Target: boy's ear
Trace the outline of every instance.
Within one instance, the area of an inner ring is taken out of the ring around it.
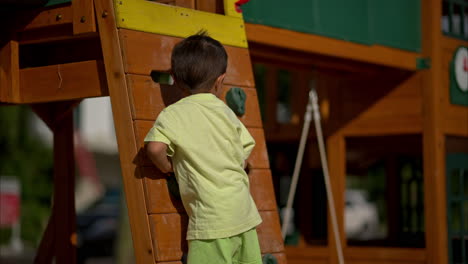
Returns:
[[[226,75],[226,73],[224,73],[218,77],[215,83],[215,88],[217,91],[221,90],[224,80],[224,79]]]

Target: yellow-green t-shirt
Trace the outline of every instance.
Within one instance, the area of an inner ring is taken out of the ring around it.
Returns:
[[[162,111],[146,137],[144,142],[153,141],[163,142],[168,145],[167,155],[172,157],[173,167],[178,183],[183,204],[189,217],[187,240],[200,239],[213,239],[233,236],[249,230],[262,222],[249,190],[249,178],[243,168],[243,164],[250,154],[255,144],[254,140],[245,127],[227,105],[211,93],[201,93],[186,97],[169,106]]]

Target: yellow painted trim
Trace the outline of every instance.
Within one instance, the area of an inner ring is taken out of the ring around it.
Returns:
[[[184,8],[172,6],[143,0],[114,0],[116,16],[117,27],[146,32],[178,37],[186,37],[196,33],[202,30],[206,30],[210,36],[216,39],[226,45],[247,48],[247,40],[245,32],[244,22],[242,18],[221,15]]]
[[[224,0],[224,11],[226,16],[234,17],[243,18],[242,13],[237,12],[235,8],[235,2],[238,0]]]

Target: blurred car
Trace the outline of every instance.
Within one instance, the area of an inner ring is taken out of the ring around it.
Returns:
[[[369,240],[379,238],[379,224],[377,206],[373,203],[369,202],[366,198],[366,191],[351,189],[346,191],[345,197],[346,201],[345,214],[345,227],[347,238],[357,240]]]

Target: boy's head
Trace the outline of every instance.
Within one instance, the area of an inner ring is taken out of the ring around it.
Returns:
[[[185,39],[176,45],[172,52],[171,62],[172,74],[178,86],[188,90],[192,93],[203,92],[207,92],[211,90],[222,75],[226,72],[227,64],[227,54],[223,46],[216,40],[210,37],[204,32],[200,32]]]

